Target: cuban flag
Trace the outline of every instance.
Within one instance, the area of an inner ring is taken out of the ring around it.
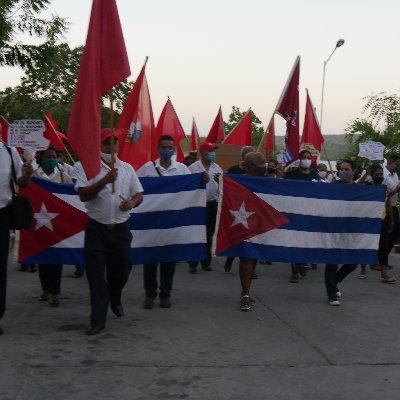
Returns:
[[[342,263],[377,264],[380,231],[386,193],[386,186],[368,186],[341,184],[332,184],[232,175],[224,175],[221,183],[222,199],[219,204],[216,234],[214,240],[214,252],[220,256],[233,256],[293,263],[302,262],[343,264]]]
[[[206,258],[206,216],[205,212],[206,196],[203,174],[194,174],[169,177],[140,178],[144,191],[142,204],[133,210],[128,224],[133,235],[132,244],[132,264],[139,264],[166,261],[195,261]],[[29,198],[34,210],[34,220],[30,229],[21,231],[19,251],[19,262],[48,264],[57,263],[76,265],[84,265],[83,253],[84,233],[87,221],[85,206],[80,200],[72,184],[60,184],[34,177],[27,188],[21,189],[21,193]]]

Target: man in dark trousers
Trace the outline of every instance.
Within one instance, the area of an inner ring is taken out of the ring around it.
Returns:
[[[91,312],[91,325],[86,333],[91,336],[97,334],[105,328],[106,317],[109,303],[114,314],[118,317],[122,317],[124,312],[121,300],[122,291],[128,279],[131,268],[131,243],[132,235],[128,226],[128,221],[131,209],[137,206],[142,200],[142,194],[143,189],[134,170],[130,164],[121,161],[116,157],[112,160],[111,150],[113,138],[109,129],[103,129],[101,133],[101,163],[100,172],[93,178],[88,180],[81,164],[76,164],[74,174],[76,181],[75,187],[80,197],[81,201],[85,203],[89,220],[85,231],[84,254],[86,271],[90,290]],[[116,155],[118,148],[118,143],[115,144]]]

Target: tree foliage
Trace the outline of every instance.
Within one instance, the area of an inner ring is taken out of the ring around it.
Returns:
[[[262,121],[258,118],[254,112],[252,112],[252,143],[255,147],[259,144],[264,133],[264,129],[262,125]],[[228,134],[236,125],[244,115],[245,115],[246,111],[241,111],[237,106],[232,106],[232,110],[230,114],[229,113],[229,118],[228,122],[225,122],[225,133]]]
[[[400,98],[398,94],[389,94],[382,92],[380,93],[371,95],[364,98],[366,102],[362,110],[363,118],[358,118],[350,122],[345,131],[346,138],[350,146],[347,156],[354,157],[358,155],[358,144],[370,140],[380,142],[386,146],[385,153],[386,156],[393,153],[400,154]]]
[[[4,115],[9,121],[26,118],[36,118],[41,119],[44,111],[50,111],[55,119],[59,121],[59,129],[65,132],[68,124],[70,109],[74,94],[83,47],[78,47],[71,50],[67,44],[54,45],[54,63],[45,66],[39,65],[34,65],[24,73],[20,85],[13,88],[7,87],[0,98],[0,114]],[[125,100],[133,86],[133,82],[123,81],[113,90],[114,98],[114,107],[117,113],[122,110]],[[109,108],[105,107],[108,103],[106,93],[103,98],[102,122],[103,126],[109,126]]]
[[[54,63],[55,43],[67,30],[68,26],[67,20],[54,14],[49,19],[40,18],[40,14],[47,8],[52,0],[1,0],[0,5],[0,66],[19,66],[25,69],[29,69],[35,66],[42,65],[49,65]],[[44,39],[44,42],[36,45],[29,45],[14,41],[19,33],[28,34],[33,37]]]

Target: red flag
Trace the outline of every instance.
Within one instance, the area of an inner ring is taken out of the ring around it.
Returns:
[[[300,66],[300,56],[298,56],[295,62],[284,89],[277,105],[275,112],[286,120],[286,125],[285,146],[283,156],[283,161],[287,163],[298,158],[299,148],[299,88]]]
[[[288,219],[282,214],[254,193],[236,181],[224,174],[223,176],[222,199],[217,233],[216,236],[216,254],[244,240],[249,239],[259,234],[264,233],[288,223]]]
[[[312,144],[314,148],[320,152],[322,143],[324,142],[324,138],[321,132],[317,118],[315,114],[315,111],[312,103],[307,88],[307,96],[306,109],[302,136],[301,143],[307,143]]]
[[[0,136],[2,140],[5,144],[8,144],[8,127],[9,125],[5,118],[2,116],[0,116]]]
[[[225,136],[224,129],[224,125],[221,106],[220,105],[218,113],[213,123],[209,133],[205,141],[208,142],[212,143],[216,143],[219,141],[223,141]]]
[[[245,146],[251,146],[252,138],[252,113],[250,108],[228,135],[223,142],[223,144],[229,144]]]
[[[270,122],[266,130],[265,149],[265,153],[267,158],[269,158],[270,153],[275,151],[276,146],[275,141],[275,134],[274,117],[272,117]]]
[[[93,0],[92,10],[86,43],[82,57],[76,90],[71,109],[68,132],[71,144],[82,163],[88,179],[92,178],[100,171],[100,140],[101,118],[101,95],[130,75],[130,68],[115,0]]]
[[[199,147],[200,143],[200,139],[199,135],[195,121],[194,117],[193,119],[192,128],[190,142],[191,146],[191,150],[197,151]]]
[[[140,73],[129,96],[126,101],[117,126],[118,130],[123,130],[123,134],[119,144],[118,158],[129,163],[136,169],[140,168],[145,163],[151,160],[152,141],[155,133],[154,119],[150,95],[145,72],[146,63]]]
[[[157,149],[158,142],[159,138],[163,135],[169,135],[173,137],[176,145],[176,158],[178,162],[183,162],[184,158],[183,152],[180,145],[180,141],[187,138],[174,108],[169,97],[163,109],[158,121],[155,132],[155,135],[152,146],[152,159],[155,159],[159,157]]]
[[[49,140],[52,145],[58,150],[60,151],[64,151],[65,147],[61,140],[61,139],[66,141],[69,142],[69,138],[67,136],[60,132],[56,130],[58,123],[58,121],[54,120],[50,112],[46,112],[48,113],[44,113],[45,117],[44,121],[45,127],[44,137]]]

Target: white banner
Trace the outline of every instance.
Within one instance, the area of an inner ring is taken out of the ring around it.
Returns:
[[[359,152],[358,156],[368,158],[366,159],[373,160],[383,160],[384,158],[384,153],[385,147],[382,143],[378,142],[370,141],[365,141],[367,142],[359,143]]]
[[[43,135],[45,128],[44,124],[42,120],[30,120],[27,119],[23,120],[17,120],[10,124],[8,130],[8,145],[25,149],[33,151],[40,150],[44,150],[48,148],[50,142]]]

